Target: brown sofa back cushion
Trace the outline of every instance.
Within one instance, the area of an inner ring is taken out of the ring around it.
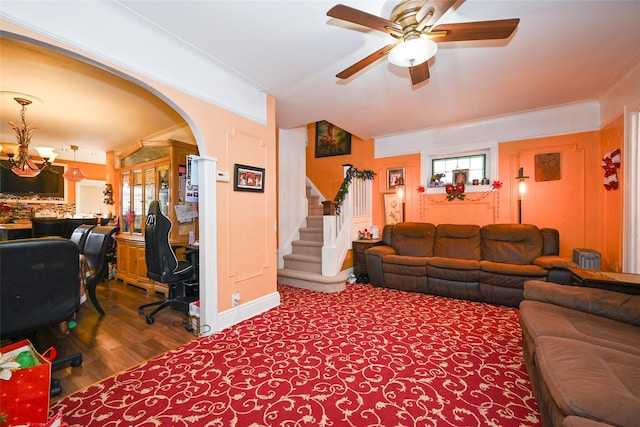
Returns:
[[[439,224],[437,227],[434,248],[434,256],[459,259],[463,259],[480,260],[481,254],[481,240],[480,227],[477,225],[467,225]]]
[[[542,235],[539,229],[534,225],[522,224],[491,224],[482,227],[481,232],[482,240],[481,245],[482,259],[494,262],[524,265],[532,263],[534,259],[542,255],[543,245]]]
[[[540,231],[542,235],[543,241],[543,255],[559,255],[559,234],[558,230],[550,228],[541,228]]]
[[[436,230],[436,226],[429,223],[416,223],[406,222],[395,224],[390,231],[390,235],[391,245],[394,249],[397,255],[427,257],[433,256],[433,249]]]

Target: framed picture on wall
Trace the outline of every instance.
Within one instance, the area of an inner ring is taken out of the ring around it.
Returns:
[[[316,131],[315,154],[315,158],[351,154],[351,134],[344,130],[326,121],[316,122]]]
[[[384,203],[385,225],[393,225],[404,221],[403,216],[402,202],[399,196],[394,193],[384,193]]]
[[[237,191],[260,192],[264,192],[265,169],[261,168],[243,165],[239,164],[235,164],[234,171],[234,190]]]
[[[405,185],[405,168],[389,168],[386,172],[387,187],[386,188],[388,191],[393,190],[399,185]]]

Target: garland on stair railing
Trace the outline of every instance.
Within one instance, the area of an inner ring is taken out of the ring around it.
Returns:
[[[351,165],[347,171],[346,171],[344,180],[343,181],[334,200],[336,203],[336,215],[340,215],[341,206],[348,192],[349,187],[353,178],[358,178],[368,180],[373,180],[376,173],[371,170],[367,170],[359,171]]]

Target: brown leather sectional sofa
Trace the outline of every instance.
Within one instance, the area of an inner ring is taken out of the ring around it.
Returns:
[[[538,281],[530,281],[525,284],[524,299],[520,306],[520,322],[523,334],[523,354],[535,397],[539,405],[543,427],[600,427],[607,426],[630,427],[640,425],[640,296],[623,294],[599,289],[573,287]]]
[[[523,285],[528,280],[539,280],[566,283],[571,282],[568,267],[575,264],[568,260],[559,257],[559,234],[557,230],[522,224],[493,224],[484,226],[468,225],[417,223],[406,223],[385,226],[382,237],[382,244],[366,250],[367,267],[370,283],[377,286],[517,307],[523,298]]]

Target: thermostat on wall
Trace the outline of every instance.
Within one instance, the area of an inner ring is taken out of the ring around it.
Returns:
[[[229,172],[225,171],[217,171],[217,179],[215,180],[222,182],[229,182],[230,180],[230,176]]]

